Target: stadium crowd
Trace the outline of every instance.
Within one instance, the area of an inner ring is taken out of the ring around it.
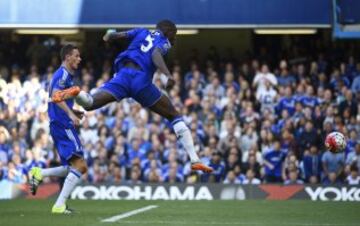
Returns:
[[[210,175],[190,171],[190,162],[184,150],[180,147],[168,122],[130,99],[111,104],[95,111],[87,112],[79,130],[89,171],[84,180],[93,183],[122,183],[131,184],[164,182],[177,183],[214,182],[228,184],[248,184],[271,183],[296,184],[308,183],[317,184],[360,184],[360,104],[360,63],[351,54],[339,60],[320,54],[315,57],[299,54],[295,61],[290,56],[272,60],[271,64],[255,53],[243,60],[221,59],[212,47],[206,59],[194,61],[184,66],[174,61],[171,69],[177,85],[168,93],[176,107],[183,113],[186,122],[190,128],[201,160],[216,170]],[[52,74],[60,64],[57,50],[34,38],[31,44],[23,46],[15,39],[0,48],[0,84],[0,180],[8,180],[17,183],[26,183],[28,170],[33,166],[48,167],[59,165],[59,160],[49,134],[49,123],[47,114],[48,88]],[[110,46],[103,46],[103,59],[99,65],[86,59],[77,75],[78,82],[84,90],[93,90],[112,76],[111,60],[114,56]],[[325,150],[323,143],[325,135],[334,130],[344,133],[348,139],[346,150],[342,153],[334,154]],[[24,52],[24,57],[30,64],[26,68],[16,64],[16,51]],[[155,75],[153,81],[161,87],[159,76]]]

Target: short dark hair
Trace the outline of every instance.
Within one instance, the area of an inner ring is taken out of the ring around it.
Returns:
[[[169,20],[164,19],[166,20],[162,20],[157,23],[156,28],[163,32],[163,33],[167,33],[169,31],[177,31],[176,25],[171,21]]]
[[[78,49],[79,48],[71,44],[66,44],[68,45],[63,46],[60,51],[60,56],[62,61],[64,61],[66,56],[67,55],[71,54],[74,49]]]
[[[358,166],[357,165],[353,163],[350,167],[350,171],[352,172],[353,171],[359,171],[358,168]]]

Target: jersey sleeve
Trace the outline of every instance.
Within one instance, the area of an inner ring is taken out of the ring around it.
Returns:
[[[65,71],[62,72],[64,73],[60,76],[57,76],[57,78],[55,78],[53,86],[53,89],[60,90],[62,90],[68,88],[70,83],[70,75]]]
[[[171,47],[171,45],[168,40],[164,40],[160,42],[154,47],[160,49],[160,51],[163,56],[167,54]]]

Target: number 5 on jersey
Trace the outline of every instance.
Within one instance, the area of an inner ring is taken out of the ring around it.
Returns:
[[[153,39],[151,35],[149,35],[144,39],[149,43],[145,46],[143,43],[141,46],[141,51],[146,52],[148,52],[153,46],[154,37]]]

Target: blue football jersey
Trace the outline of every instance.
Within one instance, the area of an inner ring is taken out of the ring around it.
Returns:
[[[285,108],[291,116],[292,115],[293,115],[295,111],[295,106],[296,102],[295,98],[291,97],[284,97],[282,98],[281,98],[278,105],[277,106],[277,110],[278,114],[282,114],[281,113]]]
[[[166,55],[168,51],[171,47],[169,40],[163,35],[161,31],[157,30],[153,32],[143,28],[135,28],[137,29],[130,30],[126,33],[127,37],[131,42],[126,50],[120,53],[115,60],[114,64],[115,66],[115,70],[118,71],[122,67],[124,62],[128,60],[132,61],[140,66],[145,73],[152,77],[157,67],[152,63],[152,53],[155,48],[159,48],[162,54],[162,55]]]
[[[50,84],[49,91],[49,96],[51,97],[54,90],[61,90],[69,88],[73,86],[73,75],[70,74],[65,68],[61,66],[53,75],[52,80]],[[73,125],[72,121],[65,111],[60,108],[56,103],[50,102],[48,104],[48,114],[50,119],[50,123],[55,122],[64,126],[65,127],[69,127]],[[71,110],[74,104],[74,100],[73,99],[69,99],[65,101],[67,105]]]

